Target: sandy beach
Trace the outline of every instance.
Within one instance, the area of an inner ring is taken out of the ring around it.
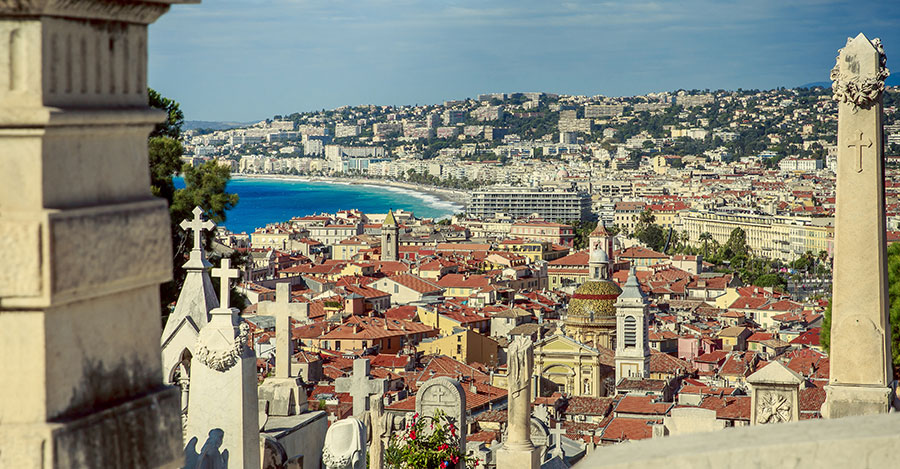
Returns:
[[[402,190],[424,195],[430,195],[458,207],[460,212],[464,210],[469,200],[469,194],[464,191],[431,186],[427,186],[404,182],[381,179],[353,177],[302,176],[279,174],[262,174],[232,173],[236,177],[303,181],[308,182],[378,186]]]

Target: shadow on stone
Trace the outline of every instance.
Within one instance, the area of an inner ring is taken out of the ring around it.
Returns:
[[[218,428],[209,431],[208,438],[198,453],[196,448],[199,440],[195,437],[190,439],[187,444],[184,451],[185,455],[185,469],[226,469],[228,460],[228,451],[219,452],[224,436],[224,431]]]

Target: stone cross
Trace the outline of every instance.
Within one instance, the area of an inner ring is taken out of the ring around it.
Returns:
[[[823,416],[828,418],[889,412],[890,403],[891,361],[885,232],[886,228],[884,195],[883,132],[882,124],[884,80],[888,75],[884,50],[879,39],[871,41],[862,34],[850,39],[840,52],[831,74],[835,99],[838,103],[838,148],[834,248],[834,267],[830,362],[830,383],[825,387],[826,399],[822,409]],[[781,400],[767,394],[765,398],[770,408],[783,413],[784,405]],[[862,166],[862,158],[873,163]]]
[[[862,167],[864,149],[872,147],[873,143],[871,139],[863,140],[864,133],[860,130],[856,139],[847,143],[847,147],[850,148],[856,147],[858,153],[857,172],[862,172],[863,166]]]
[[[562,449],[562,437],[565,433],[565,431],[562,427],[560,423],[557,423],[555,428],[552,428],[550,431],[554,446],[553,456],[564,457],[564,453]]]
[[[230,304],[229,300],[230,294],[230,279],[237,278],[239,277],[239,270],[230,268],[230,259],[224,257],[221,261],[221,267],[212,269],[211,274],[214,277],[220,278],[220,309],[230,309]]]
[[[194,245],[193,249],[198,250],[202,249],[202,232],[214,229],[216,225],[212,221],[203,219],[203,210],[197,205],[193,210],[194,219],[190,221],[186,219],[181,222],[180,227],[186,231],[193,231]]]
[[[387,379],[375,379],[369,377],[370,367],[369,359],[356,359],[353,363],[353,371],[350,377],[343,377],[335,380],[335,392],[349,392],[353,398],[353,415],[358,418],[362,418],[365,411],[369,409],[369,402],[370,396],[377,396],[380,398],[387,390]]]
[[[276,288],[276,301],[267,301],[258,303],[258,314],[275,316],[276,324],[275,376],[279,378],[288,378],[291,374],[290,369],[293,352],[291,317],[296,314],[303,314],[306,310],[307,305],[302,303],[291,303],[290,283],[277,283]]]

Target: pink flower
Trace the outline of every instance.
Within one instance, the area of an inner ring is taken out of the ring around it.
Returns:
[[[459,461],[459,457],[454,455],[453,457],[452,455],[451,461],[454,463],[452,464],[457,464]]]
[[[414,430],[409,433],[409,438],[413,440],[417,439],[416,438],[416,434]]]

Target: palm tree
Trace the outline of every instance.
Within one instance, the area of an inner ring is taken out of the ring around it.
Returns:
[[[711,234],[707,232],[704,232],[699,235],[698,239],[703,243],[703,256],[705,260],[708,256],[708,243],[713,239]]]

